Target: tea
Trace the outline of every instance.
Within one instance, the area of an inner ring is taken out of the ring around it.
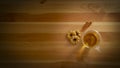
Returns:
[[[83,40],[85,45],[86,45],[90,47],[92,47],[96,45],[98,41],[98,37],[97,37],[96,33],[88,33],[84,36]]]

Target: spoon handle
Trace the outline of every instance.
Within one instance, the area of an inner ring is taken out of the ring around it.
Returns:
[[[81,30],[81,32],[83,32],[89,27],[91,27],[89,26],[93,23],[91,22],[86,22],[83,26]]]
[[[77,61],[84,61],[84,58],[87,56],[90,49],[91,48],[87,48],[85,45],[85,43],[79,50],[77,54]]]

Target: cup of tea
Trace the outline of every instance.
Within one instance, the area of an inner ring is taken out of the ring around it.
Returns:
[[[77,60],[83,60],[85,58],[85,54],[86,56],[91,48],[95,48],[97,51],[101,52],[99,48],[99,45],[101,42],[102,41],[101,36],[99,32],[95,30],[88,30],[84,32],[83,31],[81,39],[82,43],[83,46],[81,48],[78,52],[77,56]]]
[[[100,33],[96,30],[87,30],[89,31],[85,31],[82,35],[82,44],[87,47],[91,48],[92,47],[98,46],[101,42],[101,37]]]

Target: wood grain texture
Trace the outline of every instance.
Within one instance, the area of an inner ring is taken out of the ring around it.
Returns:
[[[34,14],[20,13],[4,13],[0,14],[1,19],[0,17],[0,20],[2,22],[76,22],[87,21],[91,21],[95,22],[93,21],[102,22],[119,22],[120,14],[118,13],[52,13],[38,14]]]
[[[35,14],[38,13],[36,14],[41,13],[65,13],[63,12],[70,13],[85,13],[83,12],[92,13],[94,12],[99,13],[104,12],[108,13],[112,13],[113,11],[113,13],[118,12],[120,11],[119,9],[120,5],[119,7],[119,1],[115,0],[114,1],[110,0],[101,1],[99,0],[75,0],[76,1],[72,0],[74,1],[70,0],[48,0],[43,4],[41,4],[41,0],[36,0],[32,1],[34,0],[27,1],[21,0],[23,1],[18,1],[14,2],[10,1],[4,1],[0,3],[0,5],[1,3],[0,8],[4,9],[0,11],[1,12],[16,12],[20,13],[18,12],[29,13]]]
[[[55,33],[57,34],[53,33],[54,34],[50,33],[24,33],[26,34],[22,33],[23,34],[17,33],[12,33],[14,34],[10,33],[11,34],[5,33],[0,33],[1,40],[0,38],[1,43],[3,40],[3,42],[6,41],[15,41],[13,42],[17,41],[15,42],[19,41],[23,42],[22,41],[28,42],[26,41],[30,42],[37,41],[37,42],[40,41],[63,41],[67,40],[66,35],[67,34]],[[119,38],[120,33],[110,32],[101,32],[101,34],[103,38],[104,41],[115,41],[120,40],[120,36]]]
[[[120,52],[119,54],[120,46],[120,42],[119,44],[120,36],[120,9],[119,0],[103,0],[105,1],[99,0],[46,0],[45,4],[41,4],[41,0],[22,0],[18,1],[12,0],[11,1],[7,0],[2,0],[4,1],[0,1],[0,9],[1,7],[0,14],[0,68],[10,68],[8,67],[17,68],[36,68],[34,67],[41,68],[93,68],[119,68],[120,66]],[[82,55],[85,57],[84,61],[76,61],[76,55],[82,45],[80,45],[74,46],[70,44],[66,38],[66,33],[70,31],[70,30],[74,30],[78,29],[80,30],[83,25],[83,24],[88,21],[92,21],[93,23],[88,30],[94,29],[99,31],[102,37],[102,41],[100,45],[99,45],[101,49],[101,53],[100,53],[94,48],[90,49],[89,53],[86,55]]]

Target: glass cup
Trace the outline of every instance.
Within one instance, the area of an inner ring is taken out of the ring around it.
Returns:
[[[83,46],[82,46],[78,52],[77,56],[77,60],[83,60],[88,53],[91,48],[95,48],[98,52],[102,52],[100,50],[100,46],[99,45],[101,42],[101,36],[99,32],[95,30],[89,30],[84,32],[83,31],[81,39],[82,43]]]
[[[82,35],[82,44],[87,47],[89,48],[98,46],[101,42],[101,36],[99,32],[95,30],[87,30],[89,31],[85,31]]]

